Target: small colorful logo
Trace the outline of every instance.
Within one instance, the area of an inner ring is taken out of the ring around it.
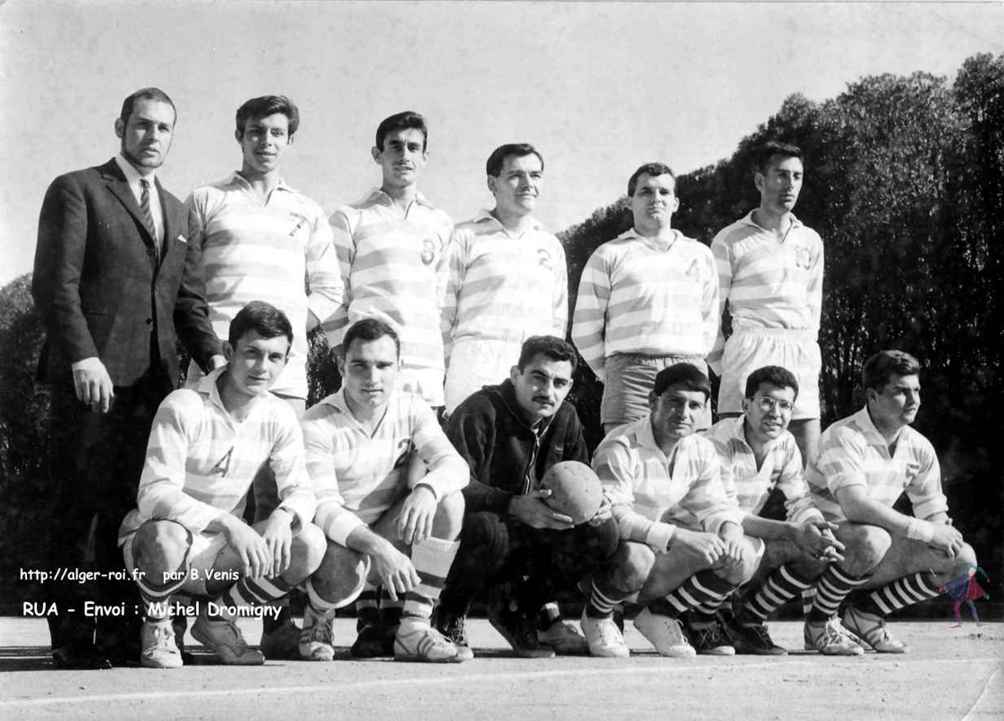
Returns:
[[[974,622],[979,625],[980,621],[974,601],[990,597],[979,583],[978,577],[982,576],[985,583],[989,586],[989,578],[983,569],[977,566],[972,566],[964,575],[948,581],[938,589],[950,597],[952,604],[952,611],[956,626],[962,626],[961,609],[963,605],[967,607]]]

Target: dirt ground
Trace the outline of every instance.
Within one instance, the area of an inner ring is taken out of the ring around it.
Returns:
[[[315,718],[401,721],[455,719],[492,721],[652,719],[774,721],[793,719],[870,721],[998,721],[1004,718],[1004,623],[966,624],[954,629],[947,620],[893,623],[894,634],[911,645],[908,654],[835,659],[801,651],[801,623],[781,622],[770,625],[775,640],[794,651],[785,657],[667,659],[657,656],[629,622],[625,635],[633,653],[630,659],[557,658],[543,661],[511,658],[507,646],[485,620],[470,621],[469,632],[478,658],[460,665],[432,665],[381,660],[355,661],[348,658],[347,647],[355,637],[352,619],[338,620],[335,637],[345,645],[332,663],[269,662],[263,667],[228,667],[202,663],[171,672],[132,668],[103,671],[56,671],[48,658],[46,623],[36,619],[0,618],[0,719],[154,719],[158,720]],[[260,624],[249,620],[245,627],[248,640],[257,640]]]

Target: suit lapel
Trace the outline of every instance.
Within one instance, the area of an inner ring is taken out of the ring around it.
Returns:
[[[147,227],[146,222],[129,186],[114,159],[101,168],[108,188],[136,221],[140,229],[140,234],[143,241],[149,248],[155,252],[155,257],[159,255],[154,244],[154,240]]]

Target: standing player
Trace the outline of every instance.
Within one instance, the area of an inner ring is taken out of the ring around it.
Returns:
[[[769,141],[757,153],[754,181],[761,197],[760,206],[716,235],[711,245],[719,277],[720,316],[727,305],[732,319],[732,333],[726,342],[721,332],[708,362],[721,377],[718,400],[719,417],[732,417],[740,414],[747,375],[757,368],[773,364],[791,370],[798,379],[800,390],[789,427],[796,439],[805,463],[810,463],[817,452],[820,429],[819,376],[821,361],[817,337],[819,332],[824,265],[822,241],[816,232],[802,224],[792,213],[803,182],[803,164],[799,147]]]
[[[764,549],[755,580],[743,589],[743,597],[736,605],[735,617],[728,630],[737,653],[769,655],[787,652],[772,641],[765,624],[771,614],[801,592],[812,587],[829,560],[844,561],[844,545],[832,536],[835,525],[827,523],[813,504],[804,478],[802,458],[794,438],[787,429],[798,392],[798,382],[788,370],[775,366],[767,366],[753,371],[747,378],[742,416],[718,421],[706,435],[715,444],[722,466],[726,490],[736,497],[744,516],[743,531]],[[783,521],[760,515],[774,488],[784,494],[786,517]],[[822,649],[826,653],[833,653],[838,639],[847,639],[836,629]]]
[[[52,387],[48,424],[49,472],[56,487],[50,549],[54,566],[99,571],[98,582],[51,584],[52,600],[58,603],[59,616],[49,616],[54,662],[60,668],[106,668],[112,663],[134,662],[138,620],[83,615],[85,600],[108,606],[135,601],[132,583],[111,581],[105,573],[122,568],[115,538],[123,516],[132,507],[151,423],[159,403],[175,386],[179,377],[176,344],[179,336],[191,356],[206,368],[222,362],[220,344],[208,320],[197,246],[187,241],[184,206],[161,186],[156,174],[170,150],[176,118],[174,103],[160,88],[144,88],[126,97],[114,126],[121,153],[103,165],[62,175],[48,189],[40,213],[32,292],[47,334],[39,363],[39,378]]]
[[[539,334],[565,338],[567,318],[567,274],[564,250],[558,240],[531,216],[542,188],[544,163],[541,155],[531,144],[504,144],[493,151],[486,162],[487,184],[496,201],[494,210],[482,212],[471,221],[458,225],[454,233],[449,269],[449,276],[442,317],[444,345],[448,362],[445,391],[447,413],[451,413],[470,394],[506,375],[519,354],[524,339]]]
[[[280,164],[299,126],[299,110],[286,96],[268,95],[248,100],[237,109],[235,136],[242,153],[241,169],[220,181],[196,189],[188,200],[190,241],[201,247],[211,319],[221,338],[238,311],[253,299],[267,301],[283,311],[296,328],[288,361],[271,392],[288,402],[299,417],[304,413],[307,394],[308,332],[338,311],[343,300],[343,288],[329,224],[319,205],[283,182]],[[267,617],[263,626],[262,649],[269,658],[298,658],[298,630],[285,612],[281,624]],[[254,483],[254,520],[266,519],[277,504],[275,482],[265,467]],[[189,370],[188,387],[197,387],[202,374],[193,363]]]
[[[755,546],[743,533],[741,512],[722,484],[720,463],[713,443],[694,432],[711,393],[707,375],[689,363],[677,363],[659,371],[649,397],[651,414],[619,429],[602,441],[592,462],[609,498],[626,550],[620,564],[594,584],[581,622],[592,653],[599,656],[628,656],[628,650],[611,616],[615,604],[637,591],[637,602],[645,607],[633,623],[662,656],[691,656],[696,652],[726,656],[735,653],[715,615],[737,587],[751,579],[757,562]],[[683,634],[680,619],[685,617],[692,642]]]
[[[253,665],[264,663],[262,653],[247,646],[235,621],[237,616],[281,598],[315,571],[324,553],[324,534],[311,523],[316,505],[304,464],[301,432],[295,412],[268,392],[285,367],[294,332],[284,313],[263,302],[252,302],[234,316],[226,348],[228,365],[204,377],[197,388],[174,391],[161,405],[154,420],[137,498],[137,506],[122,522],[120,541],[127,566],[133,573],[147,608],[142,634],[141,665],[156,668],[176,668],[183,664],[171,625],[171,597],[176,591],[208,596],[215,600],[202,608],[192,629],[193,636],[216,653],[224,664]],[[251,527],[242,520],[244,501],[254,477],[263,462],[273,469],[281,502],[266,519]]]
[[[562,461],[588,462],[588,452],[574,406],[564,400],[570,390],[577,358],[574,347],[557,337],[537,336],[526,340],[507,380],[496,386],[487,386],[468,397],[450,417],[447,435],[470,466],[470,482],[464,491],[466,509],[460,553],[447,581],[438,618],[438,628],[469,655],[463,622],[474,597],[486,592],[498,600],[489,607],[490,620],[520,656],[539,657],[586,652],[586,640],[572,624],[562,620],[557,605],[550,600],[557,589],[573,587],[584,575],[608,565],[618,547],[619,531],[611,518],[573,525],[571,518],[553,510],[542,500],[548,496],[539,483],[549,468]],[[508,598],[498,598],[506,582],[513,586]]]
[[[663,163],[649,163],[638,168],[627,182],[634,222],[633,228],[599,247],[587,261],[579,287],[571,335],[583,358],[604,385],[600,417],[606,433],[620,425],[645,417],[648,411],[647,398],[657,372],[682,360],[705,372],[705,357],[711,350],[719,327],[718,287],[712,255],[706,246],[671,228],[671,217],[680,204],[675,192],[675,174]],[[699,428],[710,426],[710,406],[702,411]]]
[[[461,490],[467,483],[468,468],[443,434],[434,414],[420,396],[397,388],[401,348],[395,331],[385,322],[371,318],[354,323],[345,334],[338,362],[343,388],[312,407],[302,419],[308,467],[318,498],[317,522],[329,540],[324,560],[307,585],[309,602],[300,643],[301,657],[314,660],[333,659],[332,630],[336,608],[352,603],[366,585],[382,584],[393,600],[403,599],[402,616],[393,641],[393,652],[396,659],[441,662],[460,661],[455,645],[431,627],[429,618],[458,548],[464,508]],[[408,475],[412,454],[429,469],[425,476]]]
[[[423,116],[407,110],[384,119],[377,128],[372,157],[382,170],[382,185],[360,203],[338,210],[330,217],[346,296],[345,310],[323,326],[332,349],[342,344],[346,327],[364,318],[375,318],[390,324],[401,339],[401,366],[400,389],[420,394],[433,407],[443,407],[444,360],[440,324],[440,313],[448,268],[447,250],[453,222],[444,212],[433,207],[418,190],[418,177],[428,161],[428,130]]]
[[[857,573],[842,564],[830,564],[817,585],[817,596],[809,620],[820,624],[837,614],[844,599],[852,592],[842,616],[844,626],[864,644],[882,653],[903,653],[907,646],[890,635],[884,619],[899,609],[939,595],[945,583],[971,573],[977,565],[975,553],[952,524],[941,485],[940,468],[932,443],[911,427],[920,406],[919,362],[912,356],[896,349],[878,352],[866,361],[862,370],[867,405],[858,412],[831,425],[821,437],[819,458],[809,467],[808,478],[817,507],[832,521],[840,525],[836,535],[845,543],[854,540],[871,556],[867,570]],[[893,505],[904,491],[912,504],[912,516],[893,510]]]

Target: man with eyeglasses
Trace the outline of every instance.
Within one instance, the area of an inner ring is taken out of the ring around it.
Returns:
[[[765,366],[754,371],[747,379],[742,416],[720,420],[706,433],[718,452],[727,493],[735,498],[744,515],[743,532],[753,539],[760,558],[755,576],[734,603],[734,617],[728,627],[733,646],[739,654],[782,655],[788,651],[772,641],[766,627],[766,620],[785,603],[813,585],[830,560],[844,560],[844,547],[833,535],[836,526],[826,522],[812,501],[803,472],[802,457],[794,437],[788,430],[799,389],[797,380],[791,372],[778,366]],[[853,645],[834,618],[832,631],[823,635],[828,641],[819,649],[826,654],[846,653]],[[785,516],[783,520],[763,516],[769,498],[775,489],[784,496]]]

